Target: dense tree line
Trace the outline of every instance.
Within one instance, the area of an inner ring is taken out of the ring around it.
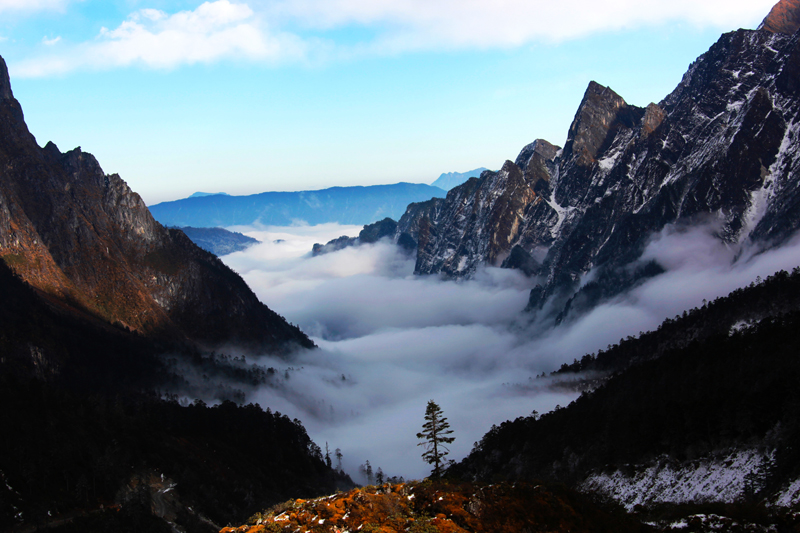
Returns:
[[[319,495],[352,485],[348,477],[327,467],[318,446],[312,442],[300,422],[256,405],[239,406],[229,401],[210,407],[199,401],[189,405],[145,395],[118,397],[103,395],[84,395],[59,389],[35,379],[23,380],[7,375],[0,375],[0,427],[4,428],[0,440],[0,468],[8,485],[18,493],[13,499],[26,522],[42,520],[48,511],[54,515],[74,509],[89,509],[114,502],[120,488],[134,475],[146,470],[153,470],[175,480],[182,500],[215,522],[224,524],[291,497]],[[7,526],[14,522],[9,509],[3,509],[0,524]]]
[[[252,512],[291,497],[318,495],[353,485],[347,476],[326,466],[319,447],[311,441],[301,423],[255,405],[241,406],[225,399],[243,400],[246,388],[268,384],[277,379],[275,370],[248,364],[245,358],[204,352],[185,343],[144,336],[73,311],[47,299],[19,279],[0,260],[0,482],[0,531],[20,522],[36,524],[63,513],[94,509],[117,502],[119,489],[142,471],[158,471],[176,482],[181,501],[218,524],[244,519]],[[212,408],[200,402],[179,404],[178,397],[157,391],[169,391],[215,399],[223,403]],[[119,521],[118,514],[93,515],[87,527],[98,520]],[[191,531],[205,529],[188,515],[182,518]],[[129,520],[137,506],[123,506]],[[100,530],[112,528],[96,524]]]
[[[593,370],[617,372],[597,389],[583,393],[574,403],[545,415],[520,418],[492,427],[463,462],[451,468],[451,475],[483,479],[553,478],[569,482],[578,480],[590,470],[616,465],[641,463],[664,454],[678,460],[693,459],[713,451],[741,445],[775,445],[779,451],[769,488],[800,474],[800,456],[791,444],[800,437],[800,336],[800,311],[795,310],[800,292],[800,273],[796,270],[790,275],[783,271],[758,285],[742,289],[705,307],[664,323],[657,332],[626,341],[594,357],[586,358],[563,370]],[[747,327],[732,331],[730,326],[746,315],[752,321]]]
[[[763,280],[759,279],[748,286],[734,290],[728,295],[705,303],[700,307],[685,311],[680,315],[665,320],[656,330],[629,337],[594,354],[588,354],[570,364],[564,364],[556,373],[562,374],[590,372],[613,373],[624,369],[632,364],[661,356],[668,351],[688,346],[692,341],[705,339],[714,335],[727,334],[736,326],[743,328],[753,324],[766,317],[777,317],[800,308],[800,266],[791,272],[781,271]]]

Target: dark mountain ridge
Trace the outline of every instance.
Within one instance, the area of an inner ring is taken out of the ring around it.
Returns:
[[[723,336],[752,327],[766,319],[777,319],[800,310],[800,266],[789,273],[783,271],[751,285],[734,290],[726,296],[707,302],[700,307],[685,311],[682,315],[667,319],[655,330],[620,340],[619,344],[591,355],[587,354],[572,364],[564,364],[555,374],[564,375],[568,380],[570,375],[591,374],[595,380],[600,375],[611,375],[622,371],[635,364],[658,358],[667,353],[685,348],[696,342],[703,342],[710,338]]]
[[[240,406],[229,400],[244,401],[243,389],[271,385],[276,371],[250,364],[243,358],[210,352],[211,347],[289,356],[295,349],[315,347],[304,334],[260,302],[242,279],[213,255],[195,246],[181,230],[167,229],[155,221],[142,201],[117,175],[105,175],[94,157],[78,149],[63,154],[52,142],[41,149],[26,127],[20,104],[13,98],[4,61],[0,61],[0,412],[0,531],[22,531],[60,526],[62,531],[219,531],[220,525],[291,497],[310,496],[354,486],[347,476],[330,468],[300,422],[256,405]],[[222,403],[210,408],[201,401],[178,403],[178,394]]]
[[[665,270],[659,263],[639,261],[651,237],[668,226],[709,224],[719,239],[733,247],[761,250],[782,245],[800,226],[800,155],[793,147],[800,131],[800,47],[797,34],[777,33],[764,29],[730,31],[692,64],[676,89],[662,101],[643,108],[631,105],[609,88],[591,81],[575,115],[563,149],[540,139],[522,149],[515,161],[506,161],[498,172],[487,171],[448,192],[447,197],[410,205],[398,223],[394,239],[404,238],[417,246],[416,274],[439,274],[449,278],[471,277],[481,265],[517,268],[540,281],[530,295],[529,310],[537,311],[550,301],[560,320],[597,304]],[[778,4],[789,9],[791,1]],[[585,283],[590,273],[594,282]]]
[[[355,486],[347,475],[327,467],[319,447],[312,442],[300,422],[256,405],[239,406],[228,401],[212,407],[200,401],[179,403],[176,396],[165,400],[149,394],[103,395],[89,394],[84,390],[68,390],[37,380],[22,379],[0,372],[0,422],[5,431],[0,443],[0,531],[31,531],[60,523],[72,525],[76,531],[176,531],[212,533],[233,520],[242,520],[257,511],[293,497],[312,497]],[[129,529],[119,528],[118,520],[130,521]]]
[[[0,60],[0,163],[3,169],[0,184],[0,257],[23,279],[49,300],[65,308],[150,335],[181,338],[210,347],[228,343],[255,350],[286,351],[294,346],[313,347],[310,339],[261,303],[240,277],[211,254],[196,247],[182,231],[166,229],[155,221],[139,196],[117,174],[105,175],[94,157],[77,148],[64,154],[51,142],[41,149],[25,125],[22,109],[12,94],[5,63]]]

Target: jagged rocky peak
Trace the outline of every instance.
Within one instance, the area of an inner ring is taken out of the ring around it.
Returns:
[[[398,231],[398,222],[388,217],[371,224],[365,225],[360,232],[358,237],[341,236],[328,242],[324,245],[319,243],[314,244],[312,248],[312,256],[316,256],[337,251],[348,247],[357,246],[364,244],[373,244],[384,238],[392,239],[396,241],[399,236]],[[408,244],[405,240],[397,243],[408,249]],[[416,245],[414,241],[409,248],[413,249]]]
[[[521,169],[525,170],[534,155],[538,155],[547,161],[553,161],[561,148],[543,139],[538,139],[523,148],[515,161],[516,165]]]
[[[438,272],[450,277],[472,276],[479,264],[500,265],[508,257],[516,243],[523,237],[522,233],[527,215],[534,216],[546,195],[539,191],[546,190],[549,179],[548,169],[543,165],[529,165],[525,173],[513,161],[506,161],[498,172],[485,171],[479,179],[472,179],[449,192],[446,199],[429,216],[419,217],[418,248],[416,271],[423,274]],[[544,158],[534,152],[529,160],[543,162]]]
[[[636,262],[650,237],[670,224],[712,219],[721,226],[717,235],[730,243],[754,242],[774,246],[786,241],[800,226],[800,179],[800,155],[795,149],[800,117],[800,35],[740,30],[726,34],[690,67],[677,88],[661,102],[642,108],[630,105],[610,89],[591,81],[578,110],[562,151],[540,139],[523,148],[515,163],[507,162],[499,172],[489,172],[454,189],[420,226],[417,274],[439,273],[453,277],[472,275],[480,263],[516,268],[544,279],[541,292],[532,295],[530,309],[539,309],[548,298],[568,298],[578,290],[586,297],[565,309],[586,309],[661,271],[658,264],[636,267]],[[598,280],[581,288],[580,279],[593,269]]]
[[[107,229],[116,226],[107,236],[121,250],[143,252],[159,238],[160,225],[153,219],[143,200],[116,174],[106,175],[96,158],[78,147],[63,154],[53,142],[48,142],[42,150],[44,159],[63,170],[68,179],[65,189],[70,192],[72,200],[78,203],[86,210],[101,210],[106,216],[101,220]]]
[[[642,131],[643,135],[648,136],[660,126],[666,116],[666,112],[661,107],[654,103],[651,103],[646,107],[644,116],[642,120]]]
[[[428,220],[427,225],[432,220],[436,219],[445,202],[445,199],[439,198],[432,198],[431,200],[409,204],[406,211],[398,222],[398,226],[397,231],[399,235],[406,234],[413,238],[415,242],[418,238],[420,230],[420,226],[426,224],[422,220]],[[473,181],[477,181],[477,178],[469,178]]]
[[[0,99],[5,100],[14,99],[13,94],[11,89],[10,80],[6,63],[2,57],[0,57]]]
[[[555,170],[556,160],[560,152],[561,148],[552,144],[545,140],[541,139],[537,140],[524,147],[518,156],[515,162],[516,166],[522,170],[525,180],[535,187],[535,192],[549,197],[550,193],[549,188],[549,183],[552,172]]]
[[[365,225],[359,234],[359,239],[361,243],[376,243],[381,239],[387,237],[392,237],[395,235],[398,223],[391,218],[387,217],[382,220],[369,225]]]
[[[48,141],[42,150],[43,150],[44,156],[53,160],[58,160],[62,155],[61,151],[56,144],[52,141]]]
[[[780,0],[773,8],[758,28],[774,33],[779,33],[794,34],[800,27],[800,0]]]
[[[624,99],[609,88],[592,81],[589,85],[569,130],[567,141],[564,148],[564,154],[567,159],[573,158],[578,165],[586,167],[595,163],[599,155],[607,146],[616,130],[624,127],[633,128],[638,124],[643,114],[641,109],[627,104]]]

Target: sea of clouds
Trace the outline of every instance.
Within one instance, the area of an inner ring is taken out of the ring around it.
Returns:
[[[296,354],[291,362],[262,355],[256,362],[280,369],[281,385],[264,387],[252,392],[247,399],[300,420],[321,448],[342,449],[345,469],[357,480],[358,466],[368,460],[387,474],[422,479],[431,469],[421,460],[416,433],[420,431],[427,401],[433,399],[441,406],[455,433],[450,458],[461,459],[493,424],[568,404],[577,394],[547,387],[548,379],[530,380],[630,335],[656,328],[663,320],[780,270],[800,265],[800,244],[797,239],[780,248],[762,253],[722,243],[714,235],[714,226],[668,227],[651,239],[642,260],[657,260],[668,272],[564,325],[544,328],[524,312],[530,290],[538,282],[510,269],[484,268],[471,280],[457,282],[413,274],[415,260],[390,243],[382,242],[311,257],[312,244],[324,243],[341,235],[356,236],[362,227],[330,224],[316,226],[230,228],[260,240],[260,244],[221,259],[243,276],[263,302],[309,334],[320,349]]]

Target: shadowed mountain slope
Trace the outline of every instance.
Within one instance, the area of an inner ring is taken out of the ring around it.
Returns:
[[[41,149],[27,129],[19,102],[13,97],[5,63],[0,59],[0,238],[0,257],[13,271],[53,303],[145,334],[181,338],[211,347],[228,343],[255,350],[286,351],[294,346],[313,347],[310,339],[260,302],[242,279],[214,256],[198,248],[180,231],[167,229],[155,221],[141,199],[119,176],[105,174],[94,157],[78,148],[63,154],[52,142]]]

